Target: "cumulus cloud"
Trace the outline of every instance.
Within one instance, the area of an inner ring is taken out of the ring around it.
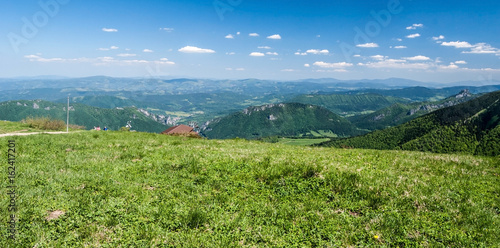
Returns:
[[[117,29],[109,28],[102,28],[102,31],[107,32],[118,32],[118,30]]]
[[[211,49],[205,49],[192,46],[186,46],[182,48],[181,47],[178,51],[180,52],[187,53],[215,53],[215,51]]]
[[[252,37],[258,37],[261,36],[257,33],[250,33],[249,36]]]
[[[307,53],[305,52],[301,52],[300,50],[296,52],[293,54],[303,56],[307,55]]]
[[[377,60],[383,60],[387,58],[387,56],[379,55],[373,55],[375,56],[370,56],[372,59]]]
[[[313,54],[320,54],[324,55],[329,54],[329,51],[325,49],[321,50],[317,49],[310,49],[306,51],[306,53]]]
[[[293,72],[296,70],[292,69],[283,69],[280,71],[285,72]]]
[[[144,49],[143,52],[147,53],[151,53],[154,51],[150,49]]]
[[[266,55],[273,55],[277,56],[279,54],[276,52],[266,52]]]
[[[412,61],[424,61],[431,60],[430,58],[425,56],[419,55],[418,56],[410,57],[408,57],[404,58],[404,59]]]
[[[375,48],[379,47],[379,45],[375,43],[366,43],[364,44],[360,44],[356,45],[356,47],[367,48]]]
[[[174,28],[160,28],[160,30],[168,32],[170,32],[174,31]]]
[[[233,52],[226,52],[226,55],[234,55],[237,53]]]
[[[393,48],[398,49],[405,49],[408,47],[404,46],[396,46]]]
[[[136,54],[122,53],[123,54],[119,54],[116,56],[123,57],[133,57],[138,56]]]
[[[445,39],[445,36],[441,35],[440,36],[434,37],[431,38],[436,41]]]
[[[488,44],[484,43],[478,43],[474,45],[473,46],[470,51],[464,51],[461,53],[480,54],[500,54],[500,49],[495,48]]]
[[[452,42],[444,42],[440,44],[443,46],[452,46],[456,48],[470,48],[474,47],[469,43],[464,41],[456,41]]]
[[[275,35],[271,35],[266,38],[269,39],[280,40],[281,38],[282,37],[278,34],[273,34]]]
[[[266,56],[264,55],[266,54],[259,52],[253,52],[249,54],[249,56],[258,57]]]
[[[234,36],[231,34],[229,34],[224,37],[227,39],[234,39]]]
[[[304,64],[304,67],[310,67],[310,64],[306,64],[308,63]]]
[[[425,25],[421,24],[414,24],[411,26],[405,28],[408,30],[414,30],[418,28],[421,28]]]
[[[439,66],[439,68],[444,69],[458,69],[459,67],[452,62],[453,63],[448,64],[450,65],[444,66],[445,65]]]
[[[412,34],[407,36],[406,37],[410,39],[416,38],[422,36],[418,33],[414,33],[416,34]]]
[[[462,60],[458,61],[453,62],[456,64],[467,64],[467,62]]]
[[[349,67],[354,66],[352,65],[354,64],[345,62],[329,63],[321,61],[316,61],[318,62],[313,63],[313,65],[323,68],[340,68]]]
[[[262,49],[271,49],[271,47],[267,46],[260,46],[257,48]]]

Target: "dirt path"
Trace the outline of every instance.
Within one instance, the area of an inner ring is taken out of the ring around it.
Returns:
[[[13,132],[13,133],[0,134],[0,137],[15,136],[24,136],[38,134],[46,133],[47,134],[59,134],[68,133],[64,131],[59,131],[61,132],[37,132],[21,133],[17,133]]]

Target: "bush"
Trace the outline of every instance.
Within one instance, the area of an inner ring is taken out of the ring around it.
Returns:
[[[121,131],[127,132],[131,130],[130,129],[129,127],[121,127],[120,130]]]
[[[61,120],[52,119],[48,117],[39,117],[35,118],[33,117],[29,117],[27,118],[22,120],[21,122],[26,124],[31,128],[33,128],[43,130],[63,130],[66,126],[65,122]]]

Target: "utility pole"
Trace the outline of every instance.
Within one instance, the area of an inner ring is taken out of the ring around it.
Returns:
[[[69,96],[68,94],[67,101],[67,132],[69,132]]]

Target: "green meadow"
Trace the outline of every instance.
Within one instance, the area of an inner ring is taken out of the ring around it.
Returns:
[[[389,151],[304,147],[239,139],[223,140],[192,139],[139,132],[83,132],[55,135],[44,134],[0,138],[2,173],[0,177],[0,247],[350,247],[500,247],[500,162],[498,157],[485,157],[465,155],[449,155],[402,151]],[[8,140],[16,140],[16,240],[8,239],[9,202],[7,166]]]

